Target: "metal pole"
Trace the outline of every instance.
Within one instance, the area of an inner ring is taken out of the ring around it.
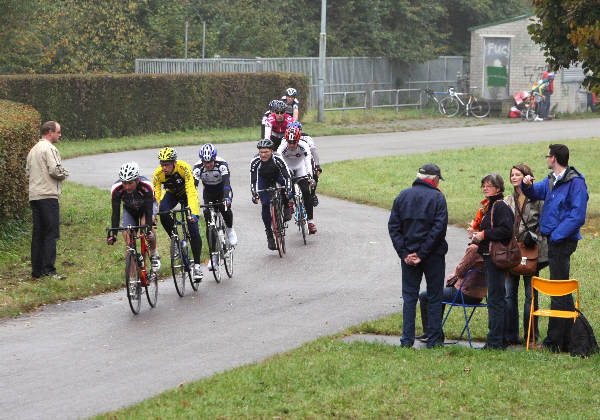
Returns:
[[[188,53],[188,22],[186,19],[185,24],[185,50],[184,57],[187,61]]]
[[[318,96],[318,122],[324,122],[324,88],[325,66],[326,44],[326,0],[321,0],[321,27],[319,49],[319,63]]]
[[[203,21],[203,32],[202,49],[202,57],[204,60],[205,56],[205,43],[206,27],[206,23],[207,22]]]

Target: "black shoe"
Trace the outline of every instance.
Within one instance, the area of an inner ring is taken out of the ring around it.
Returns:
[[[313,207],[317,207],[319,203],[318,196],[317,198],[316,194],[312,197],[313,199]]]
[[[271,250],[277,250],[276,244],[273,235],[272,231],[266,230],[267,239],[268,245],[268,249]]]
[[[425,333],[422,334],[417,336],[415,336],[415,339],[420,341],[422,342],[426,342],[428,338],[428,335]]]

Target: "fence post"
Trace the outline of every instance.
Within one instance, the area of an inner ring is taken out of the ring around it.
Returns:
[[[399,95],[399,91],[401,90],[397,89],[396,91],[395,110],[396,115],[398,112]]]
[[[366,118],[367,112],[367,93],[365,90],[364,95],[364,107],[363,118]]]
[[[375,105],[374,98],[375,90],[371,90],[371,116],[375,115],[374,114],[374,103]]]
[[[342,108],[343,108],[342,112],[343,118],[345,118],[345,114],[346,110],[345,112],[346,104],[346,92],[344,92],[343,97],[343,103]]]
[[[419,110],[420,118],[422,118],[422,106],[423,100],[422,96],[423,92],[421,89],[419,92]]]

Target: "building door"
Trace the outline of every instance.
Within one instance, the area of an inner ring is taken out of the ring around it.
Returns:
[[[505,99],[510,97],[508,79],[509,81],[510,51],[510,38],[498,37],[486,37],[484,47],[484,76],[483,97],[490,99]]]

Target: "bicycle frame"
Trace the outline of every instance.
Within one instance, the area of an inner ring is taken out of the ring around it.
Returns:
[[[129,242],[127,244],[127,248],[126,253],[129,254],[133,253],[135,257],[136,262],[138,262],[138,270],[142,286],[148,286],[146,264],[145,258],[143,261],[143,265],[139,267],[139,255],[146,255],[149,250],[146,243],[145,234],[142,233],[138,234],[137,231],[145,228],[145,226],[130,226],[111,229],[107,229],[107,236],[113,231],[128,231]],[[140,239],[140,253],[137,252],[137,239]]]
[[[182,232],[181,238],[186,239],[190,244],[190,240],[191,241],[187,226],[187,218],[191,215],[191,211],[189,207],[185,207],[185,208],[177,210],[172,209],[167,211],[159,212],[158,215],[165,214],[169,214],[173,218],[174,222],[171,232],[171,236],[178,241],[180,240],[178,226],[181,226]],[[184,262],[183,260],[186,271],[190,270],[189,257]],[[181,214],[180,219],[178,218],[178,214]]]

